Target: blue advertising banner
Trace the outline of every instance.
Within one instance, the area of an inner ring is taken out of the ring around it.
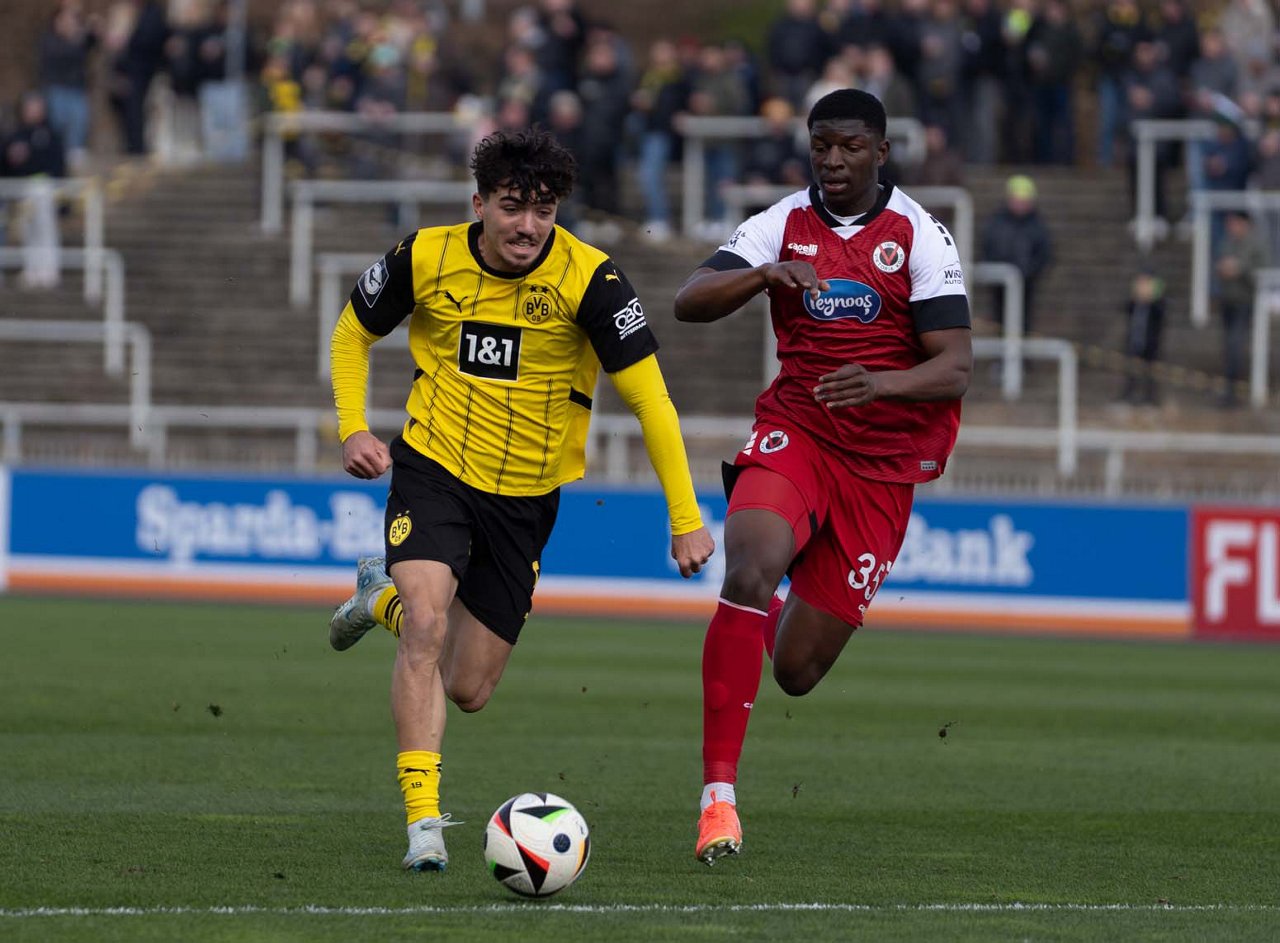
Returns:
[[[14,470],[9,473],[8,575],[11,587],[51,588],[50,580],[134,579],[182,578],[203,588],[213,578],[228,586],[289,582],[323,587],[327,599],[347,585],[356,557],[381,554],[385,482],[332,479]],[[904,544],[874,608],[878,612],[922,606],[939,609],[1058,612],[1064,601],[1101,611],[1153,614],[1186,624],[1189,510],[1182,507],[1086,503],[933,499],[926,495],[917,500]],[[564,489],[559,522],[543,558],[539,600],[561,593],[581,599],[678,597],[713,602],[723,575],[723,553],[693,581],[682,581],[670,558],[666,506],[659,491],[576,485]],[[713,495],[702,501],[703,516],[719,541],[725,509],[724,497]]]

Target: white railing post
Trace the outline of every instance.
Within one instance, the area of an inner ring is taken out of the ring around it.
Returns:
[[[1064,477],[1073,477],[1078,466],[1078,363],[1075,348],[1069,342],[1053,339],[1053,343],[1057,351],[1059,362],[1059,418],[1060,440],[1058,470]],[[1033,339],[1033,344],[1042,339]]]
[[[262,213],[261,226],[265,233],[274,234],[280,232],[283,225],[285,148],[282,125],[283,114],[268,113],[264,118],[263,126],[262,181]]]
[[[1190,315],[1193,326],[1202,328],[1208,326],[1210,313],[1209,289],[1211,258],[1211,211],[1208,192],[1192,192],[1191,199],[1193,219]]]
[[[1270,268],[1257,271],[1254,297],[1250,375],[1250,402],[1253,407],[1261,408],[1266,405],[1269,389],[1268,368],[1270,356],[1271,321],[1276,309],[1277,292],[1280,292],[1280,268]]]
[[[111,376],[120,376],[124,367],[124,348],[126,340],[124,332],[125,316],[124,284],[125,280],[123,259],[117,250],[99,250],[106,273],[106,295],[104,307],[104,371]],[[86,274],[90,264],[86,257]]]
[[[329,257],[321,256],[319,265],[320,273],[320,287],[318,307],[319,332],[317,358],[317,377],[323,380],[330,379],[330,346],[329,341],[341,312],[341,280],[340,268],[332,263]]]
[[[304,181],[293,183],[293,203],[291,229],[290,302],[295,307],[301,307],[309,303],[311,296],[311,265],[314,219],[311,183]]]
[[[703,138],[694,136],[684,137],[682,185],[682,233],[689,238],[696,236],[696,231],[704,217],[705,185],[705,154]]]
[[[96,178],[91,178],[84,183],[83,195],[84,203],[84,238],[86,257],[84,277],[84,295],[87,302],[96,303],[101,300],[103,287],[103,254],[105,223],[104,200],[101,186]]]
[[[132,322],[128,327],[132,350],[130,388],[130,425],[129,434],[130,444],[137,449],[146,446],[150,432],[151,394],[151,344],[149,331],[142,325]]]
[[[979,262],[974,264],[971,270],[970,284],[976,287],[980,285],[998,285],[1003,288],[1002,333],[1003,340],[1001,385],[1003,397],[1007,400],[1016,400],[1021,396],[1023,384],[1023,353],[1025,306],[1023,280],[1020,270],[1011,263],[993,262]]]

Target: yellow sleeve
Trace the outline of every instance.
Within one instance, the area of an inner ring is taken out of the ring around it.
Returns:
[[[670,399],[656,356],[650,355],[610,376],[618,393],[640,422],[646,449],[667,501],[673,536],[692,532],[703,526],[697,504],[676,411]]]
[[[366,407],[369,367],[369,352],[373,343],[380,339],[361,325],[349,302],[340,316],[331,338],[330,371],[339,425],[339,438],[342,442],[353,433],[368,430]]]

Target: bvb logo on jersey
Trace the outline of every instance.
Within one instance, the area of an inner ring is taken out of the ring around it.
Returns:
[[[388,542],[393,546],[399,547],[409,535],[412,529],[411,519],[407,512],[402,512],[395,517],[388,528]]]
[[[527,287],[527,293],[521,305],[521,313],[528,322],[535,325],[543,323],[551,317],[554,312],[551,288],[547,286],[533,285]]]

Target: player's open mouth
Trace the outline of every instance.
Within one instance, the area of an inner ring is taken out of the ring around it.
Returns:
[[[822,184],[822,189],[828,193],[841,193],[848,189],[849,183],[844,180],[823,179]]]

